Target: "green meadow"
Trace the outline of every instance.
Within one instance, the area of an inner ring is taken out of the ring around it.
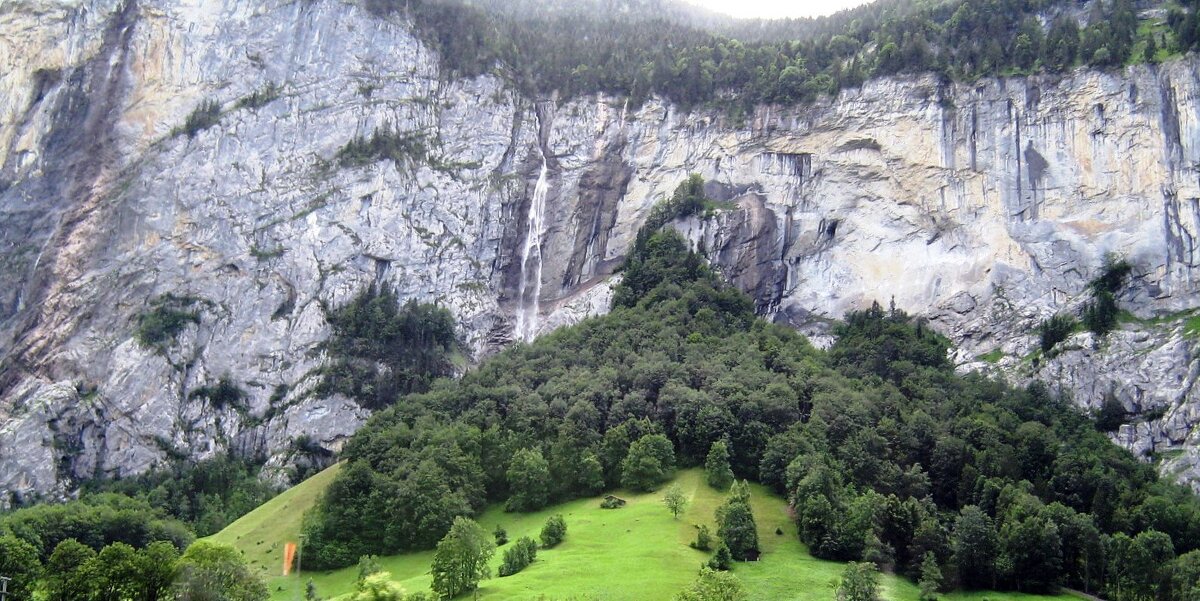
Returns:
[[[575,500],[537,512],[525,514],[505,513],[498,504],[477,519],[489,533],[498,525],[506,529],[510,542],[521,536],[537,537],[543,522],[552,514],[561,513],[569,524],[566,540],[554,549],[540,550],[534,564],[514,576],[484,580],[478,592],[478,599],[592,599],[601,601],[669,599],[691,581],[708,554],[689,548],[699,524],[707,524],[715,534],[714,512],[726,495],[705,485],[701,469],[681,470],[674,481],[691,499],[685,512],[675,520],[662,502],[662,491],[644,494],[615,491],[628,505],[619,509],[601,509],[598,498]],[[357,574],[356,567],[327,572],[307,572],[282,578],[281,567],[284,542],[297,540],[303,512],[310,508],[338,470],[336,465],[266,503],[210,539],[238,547],[267,578],[274,601],[303,600],[305,584],[311,577],[321,598],[330,599],[352,592]],[[813,558],[799,540],[783,499],[754,484],[752,503],[763,553],[759,562],[738,563],[734,571],[754,600],[829,601],[845,564]],[[379,558],[382,565],[409,592],[429,588],[429,568],[434,554],[430,551]],[[918,587],[901,577],[883,575],[883,598],[895,601],[918,601]],[[1013,593],[975,592],[943,595],[945,601],[1030,601],[1053,598]],[[493,573],[500,562],[501,546],[493,560]]]

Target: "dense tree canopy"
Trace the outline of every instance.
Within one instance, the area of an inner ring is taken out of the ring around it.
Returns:
[[[529,95],[547,96],[556,91],[561,97],[600,92],[629,97],[637,104],[654,93],[685,105],[713,103],[728,107],[738,117],[754,103],[793,103],[861,84],[868,77],[933,71],[947,78],[967,80],[981,76],[1063,71],[1083,63],[1103,68],[1161,59],[1162,53],[1185,52],[1197,45],[1197,19],[1192,0],[1172,9],[1164,26],[1140,28],[1132,0],[1095,2],[1091,11],[1080,15],[1073,0],[960,0],[948,2],[881,0],[826,18],[768,22],[707,19],[654,2],[625,2],[621,11],[604,2],[540,3],[488,0],[368,0],[368,9],[383,16],[409,14],[426,42],[438,50],[447,72],[467,76],[499,70]]]
[[[40,562],[47,560],[60,542],[73,539],[97,551],[110,544],[118,542],[141,548],[155,541],[165,541],[182,550],[194,537],[186,525],[165,515],[164,511],[151,506],[146,501],[112,493],[86,495],[79,500],[61,504],[42,504],[16,510],[6,514],[0,514],[0,535],[11,534],[33,546],[37,551]]]
[[[227,455],[223,455],[202,461],[175,460],[166,466],[132,478],[116,480],[94,480],[84,484],[84,490],[90,492],[115,492],[144,501],[157,511],[175,518],[189,525],[198,536],[206,536],[216,533],[230,523],[273,497],[278,490],[258,478],[261,464]]]
[[[323,370],[317,394],[343,393],[369,409],[381,409],[393,403],[400,395],[425,391],[434,378],[453,374],[452,357],[458,350],[453,317],[445,308],[413,301],[400,305],[393,290],[372,285],[345,305],[325,311],[334,332],[324,346],[332,360]]]

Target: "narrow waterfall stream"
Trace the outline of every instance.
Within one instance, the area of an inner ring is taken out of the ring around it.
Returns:
[[[518,294],[519,302],[515,335],[526,342],[533,340],[537,336],[542,270],[542,258],[541,241],[543,233],[545,204],[549,186],[548,176],[549,170],[546,158],[543,156],[539,176],[534,188],[527,217],[526,234],[521,253],[521,276]]]

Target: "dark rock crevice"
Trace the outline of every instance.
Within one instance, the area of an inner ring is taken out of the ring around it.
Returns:
[[[120,151],[119,122],[131,84],[132,39],[141,15],[137,0],[127,0],[108,18],[97,54],[60,77],[42,77],[34,97],[40,109],[48,111],[51,126],[39,150],[41,175],[25,180],[0,195],[0,236],[12,246],[29,249],[24,260],[0,269],[0,284],[10,290],[19,290],[21,300],[16,314],[0,315],[0,320],[14,319],[0,334],[0,352],[11,343],[14,348],[0,367],[0,392],[12,381],[11,369],[35,369],[59,339],[69,335],[70,325],[51,336],[41,335],[30,341],[29,334],[49,319],[41,314],[47,304],[49,289],[63,274],[54,272],[64,248],[103,244],[107,241],[77,234],[78,227],[92,218],[98,202],[106,196],[106,175],[119,172]],[[78,314],[58,306],[56,316]],[[77,272],[86,266],[71,263],[71,269]]]
[[[575,237],[570,258],[562,278],[562,289],[568,290],[595,276],[609,275],[617,268],[623,259],[623,255],[611,260],[604,259],[609,255],[608,243],[617,219],[619,204],[626,194],[635,169],[621,160],[626,140],[620,139],[606,150],[602,159],[594,163],[582,174],[578,187],[578,204],[572,221],[576,224]]]

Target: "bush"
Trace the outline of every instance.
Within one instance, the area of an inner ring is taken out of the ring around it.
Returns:
[[[543,548],[551,548],[561,543],[565,536],[567,529],[565,521],[561,514],[556,514],[548,519],[540,533],[540,538]]]
[[[507,533],[505,529],[498,525],[497,526],[493,533],[495,539],[495,543],[497,547],[505,545],[508,542]]]
[[[712,538],[709,528],[705,525],[698,525],[697,539],[688,545],[695,549],[706,552],[711,550]]]
[[[1040,346],[1043,353],[1048,353],[1059,343],[1065,340],[1076,330],[1078,323],[1075,318],[1069,315],[1059,314],[1042,321],[1039,328],[1041,342]]]
[[[191,112],[186,119],[183,127],[183,131],[189,138],[193,138],[196,134],[215,125],[220,121],[221,111],[220,103],[213,99],[206,99]]]
[[[191,309],[200,301],[196,297],[178,296],[169,293],[160,296],[152,301],[149,310],[139,315],[137,321],[136,337],[141,345],[146,348],[162,348],[169,343],[173,343],[177,336],[191,323],[199,324],[201,320],[198,312]]]
[[[731,570],[733,563],[733,558],[730,549],[723,542],[718,548],[713,557],[708,561],[706,565],[713,570],[726,571]]]
[[[188,395],[189,400],[202,399],[206,400],[213,409],[219,410],[228,407],[244,410],[246,394],[232,380],[229,375],[223,375],[216,384],[209,384],[193,390]]]
[[[409,162],[424,162],[430,155],[426,134],[416,132],[396,132],[389,124],[376,130],[370,137],[357,137],[348,142],[338,151],[336,158],[342,167],[354,167],[367,165],[382,160],[390,160],[396,164],[398,168]]]
[[[357,581],[361,582],[366,580],[370,576],[383,571],[382,565],[379,562],[377,557],[373,555],[364,555],[360,557],[358,564],[358,574]]]
[[[256,90],[249,95],[238,100],[236,104],[236,108],[248,108],[252,110],[260,108],[275,100],[279,97],[280,88],[273,82],[268,82],[263,88]]]
[[[1093,298],[1084,309],[1083,322],[1088,329],[1098,335],[1104,336],[1116,326],[1120,311],[1116,298],[1132,271],[1132,265],[1124,260],[1110,256],[1106,258],[1100,275],[1089,284]]]
[[[517,573],[529,565],[535,560],[537,551],[537,544],[530,537],[522,537],[516,541],[513,547],[507,550],[503,557],[502,564],[498,572],[501,577],[509,576]]]

